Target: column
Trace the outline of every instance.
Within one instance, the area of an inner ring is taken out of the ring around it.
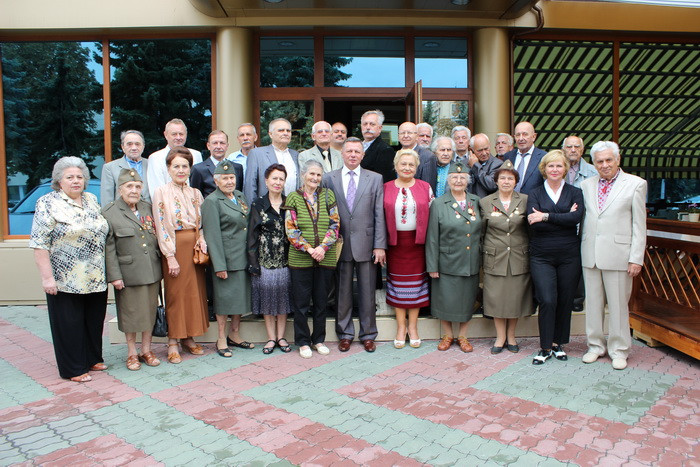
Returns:
[[[510,51],[510,43],[507,30],[502,28],[483,28],[475,31],[473,36],[474,44],[473,48],[474,54],[474,113],[475,121],[473,132],[487,134],[493,147],[497,132],[511,133],[511,105],[510,100],[511,90]]]
[[[233,27],[226,27],[218,30],[216,36],[216,89],[217,127],[229,135],[231,147],[231,151],[239,149],[235,140],[238,126],[243,123],[253,121],[253,80],[252,31],[243,28]]]

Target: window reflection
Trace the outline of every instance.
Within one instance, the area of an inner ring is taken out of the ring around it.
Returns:
[[[302,37],[293,36],[289,37],[260,37],[260,87],[312,87],[314,83],[314,46],[312,37]]]
[[[416,81],[423,80],[423,87],[464,88],[468,86],[467,40],[463,38],[429,37],[415,37],[415,71]]]
[[[422,111],[423,121],[433,126],[435,136],[450,136],[453,127],[460,125],[469,127],[469,114],[468,101],[422,101]]]
[[[330,87],[405,87],[405,57],[404,39],[396,37],[326,37],[324,41],[324,85]]]
[[[292,137],[289,147],[299,151],[312,147],[311,130],[314,122],[313,101],[260,101],[260,119],[261,139],[260,146],[269,145],[271,142],[268,132],[269,123],[276,118],[285,118],[290,121],[292,128]]]

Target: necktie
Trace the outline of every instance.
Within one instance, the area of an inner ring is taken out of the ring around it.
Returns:
[[[324,169],[325,171],[329,171],[332,170],[332,164],[330,159],[329,158],[329,151],[327,150],[323,150],[322,153]]]
[[[519,181],[514,190],[519,192],[522,186],[524,180],[525,170],[524,171],[525,165],[525,160],[527,156],[528,158],[529,153],[524,153],[526,154],[521,154],[521,159],[516,169],[519,175]]]
[[[354,178],[355,174],[352,170],[348,172],[350,176],[350,181],[349,181],[346,195],[346,199],[349,209],[352,210],[354,203],[355,196],[356,192],[356,184]]]

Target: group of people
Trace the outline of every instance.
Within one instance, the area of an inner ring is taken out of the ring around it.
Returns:
[[[640,273],[644,253],[646,182],[621,170],[617,144],[601,141],[591,147],[592,166],[583,159],[583,141],[575,135],[565,139],[561,149],[547,153],[535,147],[536,131],[528,121],[517,124],[513,135],[498,134],[496,156],[491,155],[489,138],[461,126],[433,141],[431,125],[406,122],[399,127],[400,148],[397,152],[381,139],[384,115],[373,109],[361,117],[362,139],[348,136],[343,123],[316,122],[312,129],[313,147],[300,153],[290,148],[291,124],[281,117],[269,123],[269,146],[256,147],[257,134],[252,123],[239,126],[237,137],[242,150],[228,156],[228,136],[221,130],[211,131],[206,144],[211,156],[203,161],[200,152],[185,147],[187,132],[184,121],[173,119],[165,127],[166,147],[144,159],[144,135],[133,129],[120,135],[124,156],[102,167],[102,208],[85,188],[90,173],[81,158],[63,157],[56,164],[52,175],[54,191],[38,200],[30,241],[46,294],[59,375],[77,382],[90,381],[89,371],[106,370],[100,350],[108,283],[114,286],[119,329],[127,336],[127,369],[161,364],[150,345],[162,281],[168,329],[168,362],[181,363],[180,349],[198,356],[204,352],[194,338],[208,331],[208,309],[213,308],[218,328],[216,351],[223,357],[232,357],[231,347],[252,349],[255,345],[240,338],[240,317],[251,312],[263,316],[268,337],[262,353],[292,350],[285,337],[287,314],[294,314],[294,341],[302,358],[326,354],[326,312],[331,294],[337,306],[336,332],[341,353],[349,350],[356,335],[366,352],[375,352],[377,333],[375,291],[386,264],[386,302],[396,310],[396,348],[421,346],[417,320],[421,308],[428,306],[443,328],[437,350],[444,351],[456,344],[464,353],[474,350],[467,337],[469,322],[480,301],[485,315],[493,318],[497,336],[490,352],[519,351],[515,332],[518,319],[539,309],[540,349],[532,363],[539,366],[552,357],[565,360],[575,296],[587,294],[586,330],[590,347],[582,360],[589,364],[608,352],[616,369],[625,368],[631,342],[626,315],[633,277]],[[609,337],[604,341],[603,324],[605,301],[610,312]],[[353,308],[359,313],[359,332],[355,331]],[[207,266],[194,260],[209,255]],[[141,332],[141,350],[137,350],[136,335]]]

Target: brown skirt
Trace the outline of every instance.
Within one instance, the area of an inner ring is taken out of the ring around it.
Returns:
[[[168,325],[168,338],[184,338],[203,335],[209,327],[204,269],[204,267],[193,264],[194,247],[197,237],[195,230],[181,230],[176,232],[176,250],[175,257],[180,267],[180,274],[176,277],[172,277],[168,272],[167,258],[163,257],[163,273],[165,288],[165,295],[166,317]]]

